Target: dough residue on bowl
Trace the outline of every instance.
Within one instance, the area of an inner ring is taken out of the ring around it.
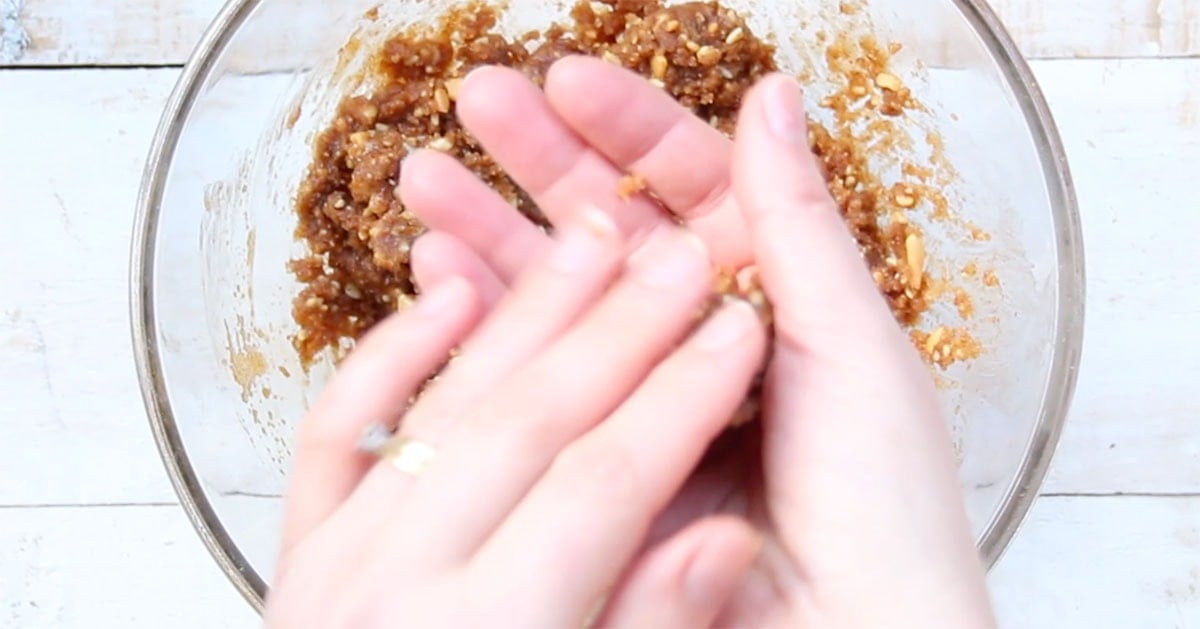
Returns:
[[[313,160],[297,194],[298,237],[307,243],[309,253],[290,264],[303,287],[293,303],[293,315],[300,329],[293,342],[306,364],[327,348],[338,354],[382,318],[410,303],[418,291],[409,267],[412,243],[426,228],[395,194],[402,160],[410,152],[425,147],[450,153],[530,219],[548,230],[550,226],[531,198],[501,169],[456,119],[455,104],[462,77],[478,66],[496,64],[517,68],[540,86],[552,62],[569,54],[591,54],[640,74],[722,133],[732,134],[742,96],[759,78],[776,69],[775,47],[753,31],[742,16],[714,1],[665,5],[658,0],[613,0],[575,4],[567,21],[511,39],[497,29],[498,8],[473,2],[446,13],[437,25],[414,27],[395,34],[377,50],[368,70],[370,91],[344,99],[330,125],[316,138]],[[950,215],[949,204],[932,175],[935,165],[904,162],[902,180],[886,181],[867,158],[879,151],[897,151],[908,136],[895,132],[907,111],[923,107],[888,65],[900,45],[834,35],[821,42],[830,71],[843,78],[838,89],[820,99],[819,105],[834,113],[831,125],[811,120],[809,142],[819,160],[829,189],[896,319],[911,329],[914,343],[930,363],[943,367],[978,356],[980,348],[966,329],[941,327],[926,333],[913,327],[936,299],[955,300],[954,289],[945,278],[930,277],[924,232],[909,217],[921,208],[931,208],[934,217]],[[620,195],[644,194],[644,184],[632,176]]]

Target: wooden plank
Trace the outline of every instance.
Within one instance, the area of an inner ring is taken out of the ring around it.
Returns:
[[[81,626],[142,626],[251,628],[259,619],[219,572],[177,507],[133,506],[41,509],[0,509],[0,592],[4,592],[5,605],[0,607],[0,625],[33,629]],[[1107,627],[1189,628],[1200,625],[1200,498],[1042,498],[1036,505],[1027,524],[989,580],[1003,629],[1050,629]]]
[[[1200,626],[1200,498],[1075,498],[1040,498],[1012,546],[989,578],[1001,626],[1005,629],[1122,628],[1186,629]]]
[[[5,400],[5,420],[0,423],[0,504],[164,501],[174,498],[156,456],[135,380],[128,330],[127,282],[128,246],[142,164],[160,110],[176,76],[176,70],[74,71],[0,72],[0,176],[4,180],[3,205],[6,218],[20,227],[0,230],[0,266],[20,272],[0,273],[0,399]]]
[[[1200,200],[1187,189],[1200,159],[1200,59],[1161,61],[1079,61],[1039,62],[1034,68],[1055,112],[1068,153],[1080,199],[1088,272],[1088,296],[1084,354],[1075,404],[1046,491],[1101,493],[1116,491],[1186,493],[1200,491],[1200,434],[1194,428],[1200,418],[1200,402],[1192,392],[1200,376],[1200,336],[1190,328],[1200,319],[1200,295],[1191,270],[1198,261],[1193,235],[1200,232]]]
[[[208,24],[223,4],[221,0],[25,0],[19,21],[29,37],[28,47],[19,58],[0,59],[0,65],[150,65],[183,63]]]
[[[1181,57],[1200,55],[1200,4],[1193,0],[988,0],[1028,58],[1050,58]]]
[[[30,37],[29,47],[20,56],[0,57],[0,65],[152,65],[182,63],[222,3],[218,0],[25,0],[19,22]],[[1200,4],[1192,0],[992,0],[992,4],[1027,56],[1035,58],[1188,56],[1200,54]]]
[[[171,495],[152,449],[132,371],[127,335],[125,265],[134,196],[157,112],[174,78],[174,70],[0,72],[0,173],[5,173],[5,211],[23,210],[21,229],[0,230],[0,264],[23,273],[0,275],[0,394],[15,421],[0,422],[0,504],[163,501]],[[1200,60],[1038,62],[1037,69],[1060,120],[1079,188],[1091,273],[1085,359],[1072,416],[1046,490],[1054,493],[1200,492],[1200,436],[1193,430],[1200,405],[1190,391],[1200,375],[1200,339],[1192,329],[1200,310],[1200,296],[1193,288],[1191,234],[1200,233],[1200,211],[1187,183],[1188,164],[1200,163],[1200,139],[1195,103],[1200,103]],[[28,481],[30,469],[41,470],[36,484]]]
[[[171,627],[179,629],[248,628],[259,625],[259,618],[215,565],[177,505],[158,506],[66,508],[0,508],[0,590],[5,604],[0,605],[0,626],[36,629],[63,627]]]

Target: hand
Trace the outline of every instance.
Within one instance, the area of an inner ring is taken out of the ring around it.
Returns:
[[[765,354],[766,335],[753,310],[745,303],[725,304],[696,330],[696,313],[709,300],[712,266],[699,238],[666,224],[647,237],[630,260],[613,220],[581,198],[556,233],[515,275],[511,287],[488,314],[470,282],[450,275],[429,288],[413,308],[382,322],[355,348],[301,427],[287,502],[282,556],[265,615],[272,628],[419,628],[509,627],[525,629],[581,627],[609,594],[604,626],[626,628],[687,629],[710,626],[761,549],[761,537],[744,519],[728,516],[700,517],[663,542],[646,547],[647,531],[742,402]],[[454,346],[463,351],[404,415],[400,433],[432,445],[436,452],[427,468],[413,476],[355,451],[364,428],[383,418],[397,419],[409,399]]]
[[[980,564],[961,501],[951,443],[928,372],[888,311],[850,238],[807,147],[805,120],[798,88],[783,76],[768,77],[746,97],[734,144],[638,77],[594,59],[568,58],[551,68],[544,94],[515,72],[498,68],[479,69],[463,84],[458,116],[555,223],[571,219],[577,198],[594,199],[614,217],[627,241],[635,243],[668,220],[647,196],[624,202],[615,193],[624,172],[641,174],[661,202],[706,240],[716,263],[733,268],[756,262],[775,310],[776,332],[761,429],[696,474],[659,519],[652,540],[711,513],[734,513],[748,519],[767,536],[765,552],[726,606],[717,626],[774,627],[989,627],[993,625]],[[414,268],[422,284],[435,285],[446,272],[470,277],[483,295],[495,300],[548,239],[448,156],[423,151],[406,161],[401,184],[403,199],[434,229],[414,249]]]

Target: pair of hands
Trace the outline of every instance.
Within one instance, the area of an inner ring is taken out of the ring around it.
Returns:
[[[557,226],[553,238],[542,233],[448,155],[420,151],[404,162],[402,199],[432,229],[415,246],[412,265],[425,293],[414,307],[380,324],[357,346],[301,427],[287,506],[283,549],[266,616],[271,627],[581,627],[598,612],[597,625],[616,628],[769,627],[991,627],[992,621],[980,564],[961,503],[950,439],[928,373],[887,309],[847,232],[808,148],[802,97],[793,80],[768,76],[746,97],[733,143],[637,76],[591,58],[567,58],[552,67],[543,93],[515,71],[491,67],[472,72],[459,92],[458,117]],[[364,426],[396,414],[453,347],[463,352],[403,418],[401,432],[436,446],[437,456],[417,478],[356,451]],[[756,263],[774,308],[775,336],[769,340],[749,305],[727,303],[696,329],[693,316],[711,294],[713,263],[730,269]],[[730,435],[724,431],[766,355],[770,355],[761,425]],[[676,226],[648,196],[622,200],[616,194],[623,172],[636,172],[685,226]]]

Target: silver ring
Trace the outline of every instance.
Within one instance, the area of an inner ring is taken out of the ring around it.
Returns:
[[[374,424],[365,432],[359,446],[361,450],[371,453],[400,471],[414,477],[420,476],[436,458],[436,448],[427,442],[401,434],[388,431],[382,424]]]

